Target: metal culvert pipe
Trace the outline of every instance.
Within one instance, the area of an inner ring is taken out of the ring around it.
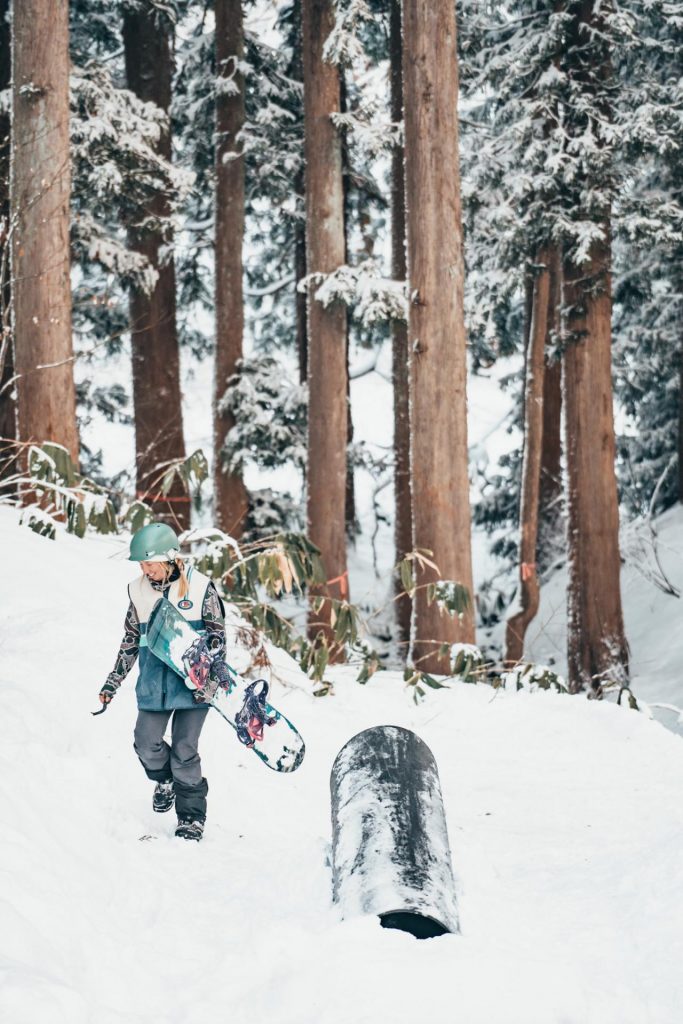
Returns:
[[[337,755],[331,773],[333,898],[340,907],[343,918],[365,913],[378,916],[383,927],[403,929],[421,939],[459,931],[456,895],[442,794],[435,760],[428,746],[410,730],[394,726],[380,726],[363,731],[352,738]]]

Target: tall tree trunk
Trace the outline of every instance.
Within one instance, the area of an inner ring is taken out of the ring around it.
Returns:
[[[12,472],[12,443],[16,440],[17,434],[13,379],[14,373],[14,358],[11,329],[11,304],[9,238],[10,208],[10,136],[11,130],[9,110],[0,110],[0,481]],[[0,92],[10,88],[11,82],[11,43],[10,26],[7,19],[9,11],[9,0],[0,0]]]
[[[219,78],[231,78],[237,91],[219,91],[216,100],[217,143],[216,148],[216,339],[214,407],[214,499],[216,523],[237,538],[241,535],[248,510],[248,495],[241,476],[228,470],[220,455],[227,433],[235,425],[232,415],[220,411],[219,403],[225,391],[228,379],[235,373],[243,351],[243,248],[245,205],[245,181],[244,160],[238,136],[245,123],[244,78],[238,67],[244,55],[243,17],[241,0],[216,0],[216,67]]]
[[[341,140],[342,175],[344,221],[344,263],[349,264],[350,205],[349,194],[351,179],[351,170],[348,144],[346,134],[342,133]],[[358,531],[355,490],[355,477],[353,465],[347,456],[347,468],[345,510],[345,519],[347,535],[351,540]],[[350,322],[347,316],[346,327],[346,375],[347,397],[347,449],[353,443],[354,431],[352,412],[349,369],[350,361]],[[342,68],[340,72],[340,109],[342,113],[347,113],[347,94],[345,74]]]
[[[307,324],[307,303],[306,294],[298,289],[298,285],[305,277],[307,272],[306,255],[306,233],[305,220],[300,223],[298,221],[295,228],[295,297],[296,319],[296,342],[300,384],[306,383],[308,372]],[[297,193],[303,196],[304,192],[303,174],[302,173],[300,187],[297,186]]]
[[[350,334],[347,322],[346,357],[347,420],[347,472],[345,502],[345,522],[348,539],[355,541],[355,537],[359,530],[356,506],[355,477],[353,465],[348,454],[354,439],[354,427],[352,413],[349,366],[350,362]]]
[[[536,561],[536,553],[539,517],[539,498],[543,440],[545,347],[548,328],[549,296],[550,290],[549,252],[544,248],[538,256],[533,285],[533,300],[526,358],[526,368],[524,428],[524,447],[520,499],[519,596],[520,610],[508,619],[506,630],[506,661],[513,665],[522,658],[526,630],[538,611],[540,595]]]
[[[564,543],[564,534],[562,508],[563,489],[561,459],[561,416],[562,410],[561,363],[559,359],[550,359],[548,354],[555,337],[560,333],[561,277],[561,260],[558,246],[553,246],[549,263],[550,283],[548,322],[548,337],[546,343],[546,360],[544,377],[542,453],[539,501],[539,527],[536,558],[539,574],[551,565],[560,543]]]
[[[615,442],[612,401],[611,366],[611,286],[609,245],[606,241],[593,243],[589,263],[579,267],[566,263],[564,305],[570,310],[567,325],[569,338],[564,357],[564,386],[569,529],[568,654],[570,687],[574,692],[587,687],[598,693],[605,678],[618,679],[628,672],[628,653],[624,630],[620,589],[619,519],[615,467]],[[609,223],[604,223],[605,238],[609,237]]]
[[[412,549],[412,506],[410,484],[410,423],[408,329],[406,322],[394,319],[391,326],[394,423],[394,477],[395,515],[394,532],[396,559],[399,563]],[[393,149],[391,167],[391,214],[392,276],[395,280],[405,281],[407,276],[405,242],[405,194],[404,149],[402,145]],[[390,59],[391,119],[395,124],[403,120],[403,87],[401,17],[401,0],[391,0],[390,17]],[[400,640],[408,647],[413,602],[406,593],[398,573],[394,583],[396,595],[403,594],[396,600],[396,616]]]
[[[132,248],[143,255],[158,272],[158,279],[151,293],[133,290],[130,299],[131,338],[136,452],[137,491],[152,507],[156,515],[183,529],[189,526],[190,510],[189,499],[179,479],[175,479],[168,496],[162,498],[160,484],[164,465],[185,458],[179,349],[177,332],[175,271],[172,256],[162,254],[163,238],[154,228],[129,227],[129,238]],[[172,34],[167,22],[148,6],[139,10],[124,9],[123,34],[127,85],[141,100],[153,103],[168,113],[170,106],[173,65]],[[158,145],[159,154],[170,160],[172,153],[170,130],[163,130]],[[166,198],[157,195],[150,204],[150,213],[161,217],[168,212]]]
[[[588,257],[578,266],[566,252],[563,269],[567,340],[563,371],[566,439],[569,570],[568,601],[568,660],[570,689],[575,692],[588,687],[598,697],[606,680],[621,682],[628,677],[628,650],[625,636],[620,589],[619,515],[616,480],[611,368],[611,226],[608,208],[594,216],[595,225],[601,229],[601,238],[592,243]],[[609,6],[593,0],[580,0],[570,6],[566,41],[568,73],[584,94],[584,104],[567,110],[567,131],[580,138],[587,129],[587,108],[591,107],[606,122],[612,117],[609,96],[613,78],[605,29]],[[578,186],[585,191],[591,187],[591,181],[579,181]]]
[[[79,449],[73,367],[69,238],[71,173],[69,147],[69,41],[67,0],[53,0],[48,18],[43,0],[24,0],[13,5],[13,104],[11,189],[15,366],[17,375],[18,434],[21,441],[50,441],[63,445],[77,464]]]
[[[308,321],[309,443],[307,516],[309,538],[320,548],[329,583],[311,597],[348,598],[348,581],[346,557],[345,504],[347,458],[346,312],[342,304],[336,303],[326,308],[309,293]],[[334,24],[334,6],[332,0],[303,0],[303,33],[307,243],[308,274],[328,274],[343,263],[345,253],[341,142],[329,115],[340,110],[340,89],[338,68],[323,61],[323,46]],[[332,641],[331,606],[326,600],[319,614],[312,611],[309,622],[309,633],[314,639],[320,629],[328,640]]]
[[[305,216],[295,221],[295,247],[294,251],[295,269],[296,346],[298,359],[299,382],[305,385],[308,375],[307,322],[307,300],[305,291],[300,291],[298,285],[307,275],[306,250],[306,225]],[[294,44],[291,62],[288,72],[293,79],[300,82],[303,77],[303,48],[301,0],[294,0],[292,10]],[[301,199],[301,207],[305,207],[305,175],[303,165],[296,175],[295,188],[298,211]]]
[[[461,584],[469,593],[469,608],[457,617],[442,613],[436,602],[429,603],[427,585],[438,577],[431,568],[417,569],[413,619],[413,660],[426,671],[447,671],[450,658],[439,651],[441,642],[474,642],[473,595],[467,441],[466,382],[466,344],[463,307],[464,279],[458,140],[458,74],[455,9],[450,0],[404,0],[403,11],[407,234],[410,305],[409,334],[411,341],[411,459],[414,547],[432,550],[441,578]]]

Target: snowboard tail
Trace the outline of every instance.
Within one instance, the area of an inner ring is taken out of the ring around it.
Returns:
[[[220,713],[234,729],[240,742],[252,750],[270,768],[279,772],[292,772],[301,764],[305,753],[304,740],[291,722],[267,701],[269,685],[266,680],[247,681],[238,675],[224,662],[214,660],[205,641],[167,598],[160,598],[154,606],[147,625],[146,637],[150,652],[179,675],[190,690],[204,689],[212,671],[218,676],[219,684],[213,697],[206,702]]]

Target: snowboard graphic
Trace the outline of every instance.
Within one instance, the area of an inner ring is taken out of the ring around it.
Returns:
[[[234,728],[241,743],[252,749],[267,766],[278,772],[292,772],[301,764],[305,753],[305,742],[290,721],[266,701],[269,685],[264,679],[250,682],[235,674],[223,661],[213,661],[207,643],[193,628],[169,600],[161,597],[154,606],[147,625],[146,637],[150,652],[181,676],[190,690],[202,689],[211,671],[221,680],[215,694],[207,703],[214,707]]]

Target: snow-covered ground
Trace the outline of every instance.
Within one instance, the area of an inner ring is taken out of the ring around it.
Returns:
[[[679,709],[683,708],[683,574],[683,506],[677,505],[666,512],[652,524],[655,536],[646,522],[633,523],[622,532],[621,549],[624,562],[621,575],[621,585],[626,633],[630,648],[631,686],[637,698],[661,706],[652,708],[652,713],[670,728],[683,734],[683,721],[679,720]],[[566,597],[567,573],[564,569],[555,574],[542,589],[539,613],[528,629],[524,655],[532,661],[555,665],[562,674],[566,673]],[[678,592],[679,596],[665,590],[667,581]]]
[[[151,812],[151,788],[131,748],[135,705],[131,678],[104,716],[89,716],[118,646],[131,570],[115,540],[65,538],[50,542],[16,526],[16,513],[0,507],[5,590],[0,636],[0,786],[3,814],[0,910],[0,1020],[12,1024],[191,1024],[226,1020],[234,1024],[405,1024],[422,1021],[475,1024],[679,1024],[683,1002],[683,800],[683,741],[656,722],[617,706],[547,693],[515,695],[467,684],[434,692],[416,707],[397,674],[379,674],[364,688],[338,669],[333,697],[313,698],[303,690],[278,690],[274,700],[304,732],[308,752],[302,768],[292,776],[276,776],[239,745],[226,723],[211,713],[202,741],[203,766],[210,783],[208,824],[204,842],[192,845],[172,837],[173,818]],[[420,942],[403,933],[383,930],[373,918],[341,921],[330,897],[328,773],[339,747],[358,730],[381,722],[411,727],[431,746],[440,769],[458,889],[461,934]],[[657,597],[632,632],[634,659],[654,637]],[[661,640],[678,640],[671,621]]]

